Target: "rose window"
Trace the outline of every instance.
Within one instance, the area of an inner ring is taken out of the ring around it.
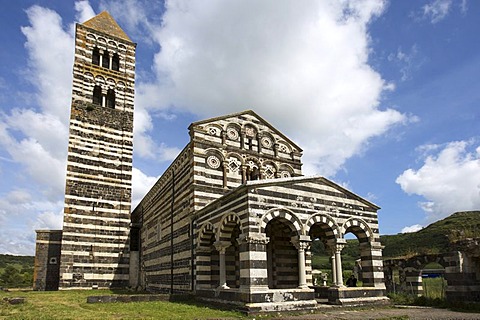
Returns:
[[[215,169],[219,168],[221,163],[219,158],[215,156],[212,155],[207,158],[207,164],[210,168]]]
[[[238,131],[232,128],[228,128],[227,131],[227,137],[231,140],[237,140],[239,136]]]
[[[287,178],[291,177],[291,176],[290,172],[286,171],[283,171],[280,173],[280,177],[283,178]]]

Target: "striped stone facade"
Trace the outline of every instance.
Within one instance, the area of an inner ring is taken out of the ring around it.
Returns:
[[[63,233],[60,266],[60,289],[126,287],[129,282],[129,242],[133,139],[134,84],[135,72],[135,45],[120,28],[107,12],[103,12],[90,20],[76,26],[74,67],[66,182]]]
[[[130,287],[144,289],[151,292],[192,293],[202,298],[244,305],[250,310],[273,311],[310,308],[316,305],[312,279],[310,243],[315,239],[322,240],[331,254],[333,266],[332,304],[360,297],[384,296],[382,256],[378,230],[377,206],[322,177],[303,177],[302,172],[302,149],[252,110],[192,123],[189,128],[190,141],[130,215],[131,189],[135,61],[135,46],[106,11],[76,27],[75,54],[63,228],[62,232],[59,277],[59,289]],[[354,233],[360,241],[362,277],[365,288],[357,291],[343,287],[341,252],[346,242],[344,234]]]
[[[33,290],[40,291],[50,291],[58,289],[59,281],[59,274],[60,258],[62,234],[62,230],[36,230],[36,250],[34,265]]]
[[[197,228],[193,213],[251,179],[287,177],[301,175],[301,165],[300,158],[302,150],[252,111],[241,113],[194,123],[189,127],[191,141],[184,149],[132,213],[133,233],[137,234],[138,244],[131,244],[138,249],[138,261],[131,261],[131,269],[139,269],[138,278],[132,275],[131,286],[140,286],[156,292],[192,292],[195,287],[195,253]],[[214,261],[219,257],[208,256],[209,262]],[[229,281],[238,282],[239,275],[235,276]],[[235,261],[227,261],[233,269]],[[137,253],[132,249],[133,256]]]
[[[352,232],[360,241],[362,278],[364,284],[375,297],[383,297],[384,291],[382,256],[378,229],[377,206],[322,177],[302,177],[301,149],[253,111],[239,113],[193,123],[189,128],[191,138],[189,143],[132,213],[132,252],[138,259],[131,262],[131,269],[139,269],[136,277],[132,275],[130,284],[154,292],[189,292],[203,298],[247,305],[251,308],[262,303],[283,303],[291,308],[313,307],[316,303],[313,290],[310,245],[314,239],[321,239],[333,255],[335,288],[331,290],[347,290],[343,284],[340,253],[345,243],[344,234]],[[333,303],[343,303],[338,294]],[[364,289],[356,295],[366,295]]]

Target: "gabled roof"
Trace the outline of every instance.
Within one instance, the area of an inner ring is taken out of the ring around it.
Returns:
[[[82,25],[114,37],[122,39],[127,41],[132,42],[131,40],[107,11],[104,11],[87,21],[83,23],[81,23]]]
[[[248,114],[254,117],[255,117],[261,122],[268,127],[273,131],[280,136],[287,142],[297,149],[298,151],[302,152],[303,150],[295,143],[273,126],[267,121],[252,110],[246,110],[241,112],[224,115],[225,116],[216,117],[195,122],[194,121],[191,125],[190,123],[189,129],[190,129],[194,126],[200,125],[208,123],[235,117]]]

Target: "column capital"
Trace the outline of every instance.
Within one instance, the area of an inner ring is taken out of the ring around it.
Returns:
[[[231,242],[227,241],[215,241],[213,245],[215,246],[216,250],[220,252],[220,253],[224,253],[227,248],[231,246]]]
[[[252,244],[265,244],[265,245],[269,243],[270,239],[269,237],[266,237],[266,235],[262,233],[251,233],[247,234],[240,234],[238,241],[239,244],[243,243]]]
[[[301,235],[299,236],[295,236],[291,238],[291,243],[295,246],[297,250],[300,250],[305,251],[309,247],[311,243],[311,239],[309,236]]]
[[[333,248],[334,252],[341,252],[346,245],[346,239],[342,238],[337,238],[334,244]]]

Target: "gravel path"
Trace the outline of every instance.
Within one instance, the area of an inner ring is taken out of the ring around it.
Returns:
[[[296,316],[285,316],[275,317],[272,319],[299,319],[340,319],[344,320],[357,319],[429,319],[480,319],[480,313],[470,313],[458,312],[445,309],[441,309],[425,307],[392,307],[390,308],[354,309],[349,310],[341,309],[319,311],[313,314],[308,314]]]

